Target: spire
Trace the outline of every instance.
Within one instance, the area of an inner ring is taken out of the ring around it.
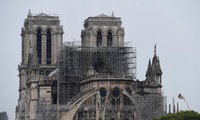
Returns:
[[[162,74],[162,71],[160,66],[160,62],[159,58],[156,54],[157,50],[156,52],[156,44],[154,47],[154,56],[152,62],[152,72],[155,74],[160,73],[158,74]]]
[[[157,64],[158,62],[157,66],[157,70],[159,73],[163,73],[162,72],[160,65],[160,61],[158,56]]]
[[[149,59],[148,67],[146,73],[146,78],[149,78],[151,75],[151,70],[152,68],[151,63],[151,59]]]
[[[148,70],[151,70],[151,59],[149,59],[148,68]]]
[[[151,59],[149,59],[148,67],[146,73],[146,80],[154,80],[155,77],[157,77],[161,76],[162,75],[162,71],[160,66],[160,62],[159,58],[156,54],[156,44],[154,47],[154,55],[151,63]],[[157,82],[160,83],[160,82],[161,81]],[[158,74],[159,76],[157,76]]]
[[[156,45],[155,43],[154,50],[154,56],[156,56]]]
[[[28,16],[32,16],[32,14],[29,8]]]

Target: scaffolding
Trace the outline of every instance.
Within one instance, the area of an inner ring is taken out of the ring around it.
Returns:
[[[59,77],[58,86],[58,96],[59,104],[67,104],[67,101],[71,98],[77,93],[79,92],[79,83],[81,76],[79,68],[79,51],[77,47],[72,44],[65,44],[60,52],[60,54],[58,58]]]
[[[63,45],[58,58],[59,78],[59,92],[58,94],[59,104],[67,104],[70,98],[71,98],[79,92],[79,84],[82,79],[86,76],[87,76],[87,72],[91,69],[94,69],[96,73],[100,74],[98,75],[103,75],[107,74],[118,77],[125,76],[131,76],[133,80],[136,79],[136,52],[135,48],[131,47],[87,47],[79,46],[74,42],[68,42]]]
[[[77,44],[73,42],[68,42],[63,45],[59,53],[58,60],[58,67],[59,71],[57,81],[52,90],[52,93],[57,94],[56,102],[53,104],[47,104],[40,102],[38,104],[38,119],[45,120],[52,120],[59,119],[59,114],[66,111],[70,110],[69,105],[76,101],[78,99],[85,94],[80,91],[80,84],[83,80],[88,79],[88,72],[91,68],[96,72],[95,76],[92,76],[92,79],[102,78],[105,79],[106,77],[111,78],[129,78],[133,80],[133,87],[131,90],[127,90],[131,96],[135,101],[134,105],[127,96],[123,96],[124,100],[124,105],[119,108],[115,108],[114,106],[110,105],[106,105],[106,109],[104,113],[108,118],[111,114],[116,117],[118,111],[125,117],[131,118],[135,118],[138,120],[148,120],[165,114],[164,107],[166,106],[165,100],[166,98],[160,94],[145,94],[131,93],[133,92],[141,91],[137,88],[140,88],[141,82],[136,80],[136,52],[135,48],[131,47],[84,47]],[[88,105],[82,104],[77,111],[77,114],[75,114],[74,119],[81,117],[80,115],[87,115],[95,117],[96,115],[95,111],[97,106],[93,105]],[[102,105],[99,110],[103,111]],[[88,112],[85,111],[86,107]]]
[[[161,95],[155,94],[148,94],[144,95],[136,95],[135,97],[137,114],[137,119],[140,120],[149,120],[163,115],[166,114],[165,107],[166,105],[165,100],[166,102],[166,97]]]

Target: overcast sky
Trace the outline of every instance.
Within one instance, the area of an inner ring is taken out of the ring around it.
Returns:
[[[90,16],[96,16],[103,13],[109,15],[114,12],[115,16],[120,17],[123,21],[122,25],[125,29],[125,41],[131,41],[133,46],[137,48],[137,76],[139,80],[144,80],[149,58],[153,58],[153,49],[155,44],[157,44],[157,54],[160,58],[161,65],[163,73],[163,89],[164,94],[168,99],[168,104],[172,104],[172,99],[174,96],[176,102],[179,102],[181,110],[186,110],[187,107],[183,100],[179,100],[176,96],[180,93],[185,97],[191,109],[200,112],[200,52],[200,0],[120,0],[52,0],[1,0],[0,9],[0,39],[1,43],[0,52],[1,57],[0,62],[1,69],[0,76],[0,111],[7,111],[10,120],[14,120],[15,116],[15,108],[19,96],[18,92],[19,82],[17,67],[21,60],[21,39],[20,35],[24,20],[27,16],[29,8],[35,14],[43,12],[49,14],[57,14],[59,17],[64,28],[64,41],[80,40],[81,29],[83,29],[83,23],[86,18]]]

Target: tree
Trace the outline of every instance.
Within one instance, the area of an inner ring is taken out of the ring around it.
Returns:
[[[200,114],[198,112],[192,111],[183,111],[176,113],[172,114],[168,114],[160,117],[159,118],[155,118],[152,120],[200,120]]]
[[[8,120],[7,113],[5,112],[0,112],[0,120]]]

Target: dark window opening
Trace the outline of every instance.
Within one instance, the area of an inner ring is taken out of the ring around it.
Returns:
[[[112,46],[113,42],[113,37],[111,32],[108,32],[107,39],[107,44],[108,48],[110,46]]]
[[[47,46],[46,51],[47,49],[46,54],[46,64],[51,64],[51,31],[49,30],[48,29],[46,37],[47,43],[46,41]]]
[[[117,100],[117,104],[119,107],[120,103],[120,98],[118,98]]]
[[[111,103],[113,107],[113,109],[119,108],[120,102],[120,97],[118,98],[112,98]]]
[[[57,104],[57,93],[53,95],[53,104]]]
[[[120,93],[119,87],[118,89],[117,87],[113,89],[112,92],[113,97],[117,97],[115,98],[119,97]]]
[[[51,85],[52,91],[51,89],[52,94],[51,92],[52,96],[52,102],[53,104],[57,104],[57,81],[55,80],[52,81],[52,87]]]
[[[106,90],[105,88],[102,88],[98,91],[100,91],[100,96],[102,97],[106,97],[106,93],[107,95]]]
[[[114,107],[115,104],[115,100],[116,99],[112,98],[111,103]]]
[[[102,33],[99,31],[97,34],[97,47],[102,46]]]
[[[41,29],[38,29],[37,32],[37,54],[38,60],[38,64],[41,64],[41,53],[42,49],[41,51],[42,45],[42,38]]]

